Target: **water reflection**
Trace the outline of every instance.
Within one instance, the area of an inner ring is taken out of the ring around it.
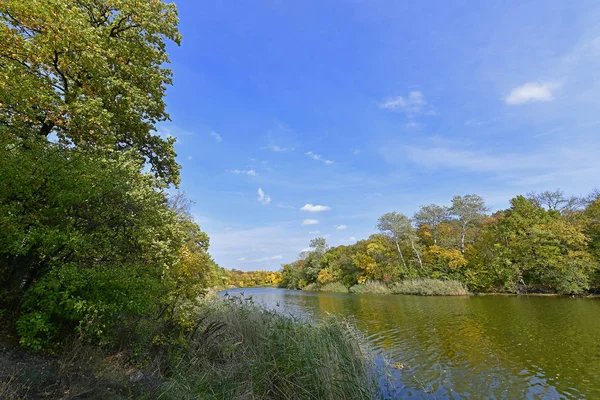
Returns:
[[[298,316],[319,318],[329,312],[354,318],[376,350],[384,354],[402,367],[394,372],[399,391],[394,396],[406,398],[491,398],[504,399],[527,398],[600,398],[600,301],[592,299],[510,296],[434,297],[316,293],[270,289],[246,289],[241,291],[268,307]],[[240,293],[236,289],[229,294]]]

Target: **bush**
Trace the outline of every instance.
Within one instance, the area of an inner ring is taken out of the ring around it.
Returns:
[[[395,283],[390,288],[392,293],[397,294],[434,295],[442,296],[463,295],[469,295],[470,293],[466,287],[461,282],[453,280],[446,281],[435,279],[421,278],[423,279],[417,279],[407,280]]]
[[[384,294],[389,294],[390,292],[389,288],[385,283],[378,281],[367,281],[367,282],[353,286],[349,289],[351,293],[355,293],[359,294],[361,293]]]
[[[235,298],[226,300],[214,301],[203,306],[201,323],[191,338],[189,350],[175,370],[163,396],[175,399],[239,399],[373,399],[377,393],[377,380],[374,374],[374,364],[359,333],[344,321],[334,317],[318,322],[300,321]]]

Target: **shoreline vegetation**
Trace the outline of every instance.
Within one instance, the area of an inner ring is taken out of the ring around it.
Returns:
[[[330,316],[317,322],[301,320],[265,309],[239,297],[219,298],[207,295],[196,311],[197,319],[194,329],[185,336],[185,344],[166,346],[161,349],[143,350],[139,347],[122,348],[118,351],[111,351],[74,339],[50,353],[34,353],[19,348],[4,337],[0,345],[0,398],[36,399],[41,398],[62,398],[66,393],[70,398],[115,399],[144,398],[179,399],[251,399],[314,398],[335,400],[340,398],[367,399],[377,398],[381,392],[378,383],[381,378],[363,335],[344,319]],[[132,363],[132,357],[139,359]]]
[[[450,206],[432,204],[421,207],[412,218],[394,211],[382,215],[377,222],[378,233],[350,245],[329,246],[325,237],[313,238],[308,249],[300,253],[298,259],[282,266],[278,285],[285,288],[360,293],[399,293],[431,295],[463,295],[469,293],[553,293],[565,295],[591,295],[600,291],[600,190],[595,190],[585,197],[568,196],[559,190],[515,196],[510,202],[510,208],[490,213],[482,197],[474,194],[452,197]]]

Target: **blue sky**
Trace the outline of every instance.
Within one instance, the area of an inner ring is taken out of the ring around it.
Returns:
[[[570,194],[583,195],[600,184],[600,3],[596,1],[388,1],[380,0],[318,1],[202,2],[183,0],[177,2],[181,18],[182,47],[170,46],[175,85],[168,89],[167,101],[172,122],[159,125],[160,134],[176,136],[179,162],[183,165],[181,188],[196,202],[192,213],[211,238],[211,253],[220,266],[245,270],[278,269],[281,263],[292,261],[314,236],[326,236],[331,245],[348,244],[374,233],[377,217],[392,210],[412,215],[421,204],[447,204],[454,194],[479,193],[493,209],[507,208],[510,197],[534,190],[561,188]]]

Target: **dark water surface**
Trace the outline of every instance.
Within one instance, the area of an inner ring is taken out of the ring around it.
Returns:
[[[532,399],[577,398],[600,399],[600,299],[524,296],[429,297],[397,295],[368,295],[317,293],[264,288],[230,290],[228,294],[249,296],[257,303],[288,313],[316,318],[331,313],[354,318],[359,328],[363,330],[375,351],[385,355],[402,369],[394,369],[394,379],[398,388],[394,397],[411,398],[468,398],[477,399],[490,398],[507,399],[528,398]]]

